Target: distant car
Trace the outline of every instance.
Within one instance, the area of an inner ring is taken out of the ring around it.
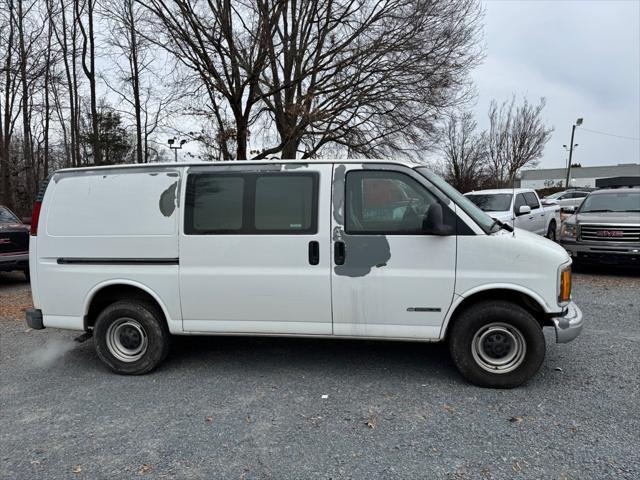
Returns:
[[[497,189],[474,191],[464,195],[487,214],[503,223],[545,236],[555,242],[560,223],[560,208],[554,201],[550,204],[542,202],[541,203],[535,190],[523,188],[514,189]]]
[[[565,248],[575,261],[601,263],[633,264],[640,266],[640,188],[621,188],[619,189],[604,189],[591,192],[574,214],[565,220],[561,229],[560,243]]]
[[[553,201],[558,204],[561,208],[568,207],[579,207],[584,200],[589,194],[589,191],[579,190],[567,190],[565,191],[557,192],[551,195],[544,197],[543,201],[544,200],[549,200]]]
[[[20,271],[24,272],[26,278],[29,279],[29,257],[28,253],[29,247],[29,227],[22,222],[17,216],[6,207],[0,205],[0,272],[5,271]]]

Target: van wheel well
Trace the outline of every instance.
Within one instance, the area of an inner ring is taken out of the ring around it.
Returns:
[[[542,328],[544,326],[552,325],[543,309],[536,300],[524,293],[512,290],[504,289],[497,289],[493,290],[483,291],[474,294],[464,299],[456,308],[448,325],[446,335],[448,333],[462,312],[472,307],[477,303],[492,300],[499,300],[512,302],[528,311],[538,322]]]
[[[166,318],[164,318],[163,310],[154,297],[145,291],[135,286],[118,284],[107,286],[98,291],[93,297],[89,306],[88,312],[85,316],[84,321],[84,327],[85,331],[93,328],[96,320],[100,313],[108,306],[118,301],[125,300],[137,300],[146,302],[156,307],[159,314],[162,314],[166,325]]]

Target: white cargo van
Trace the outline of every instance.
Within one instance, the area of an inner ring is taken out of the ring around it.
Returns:
[[[194,163],[58,170],[42,190],[32,221],[30,263],[34,308],[27,313],[27,322],[34,330],[49,327],[79,330],[93,336],[98,356],[113,371],[125,374],[148,373],[167,356],[171,335],[260,335],[436,341],[448,341],[454,362],[467,379],[481,386],[514,387],[529,379],[539,368],[546,352],[542,327],[555,328],[557,342],[568,342],[580,334],[583,324],[582,313],[571,300],[571,260],[562,247],[533,233],[507,230],[426,168],[402,162],[356,161]]]

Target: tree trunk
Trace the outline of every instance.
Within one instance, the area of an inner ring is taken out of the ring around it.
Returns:
[[[137,35],[135,27],[135,20],[133,12],[133,0],[127,0],[127,12],[129,25],[130,43],[130,62],[132,77],[132,81],[133,99],[136,123],[136,159],[137,163],[142,163],[146,161],[146,150],[143,156],[143,131],[141,113],[140,84],[140,79]]]
[[[33,194],[34,188],[33,184],[34,180],[34,168],[32,155],[30,121],[29,94],[27,76],[27,58],[24,37],[24,23],[23,0],[18,0],[18,31],[20,70],[20,78],[22,94],[22,109],[23,131],[23,154],[25,169],[25,176],[29,195]]]

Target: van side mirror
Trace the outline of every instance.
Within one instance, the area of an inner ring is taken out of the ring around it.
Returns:
[[[438,203],[430,205],[423,221],[422,229],[422,233],[429,235],[446,236],[454,234],[454,229],[449,225],[445,225],[443,218],[443,207]]]
[[[575,213],[576,209],[576,207],[574,206],[566,206],[561,208],[561,212],[564,213],[571,214]]]
[[[520,206],[518,211],[516,212],[518,216],[525,215],[531,213],[531,208],[527,205],[522,205],[524,206]]]

